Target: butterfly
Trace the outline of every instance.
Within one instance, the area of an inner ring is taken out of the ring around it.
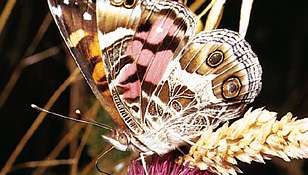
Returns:
[[[143,156],[155,154],[162,155],[189,143],[200,136],[203,130],[210,127],[215,128],[221,123],[241,116],[247,104],[251,103],[261,90],[261,79],[262,71],[258,58],[244,38],[237,33],[226,29],[218,29],[208,32],[196,33],[196,25],[197,17],[184,5],[180,1],[162,0],[98,0],[94,3],[90,0],[48,0],[51,12],[65,42],[84,76],[96,97],[110,114],[112,118],[119,127],[109,136],[102,136],[118,149],[123,151],[130,150],[138,152]]]

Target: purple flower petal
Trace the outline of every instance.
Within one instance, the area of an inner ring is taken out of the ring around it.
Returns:
[[[151,160],[147,162],[147,166],[148,174],[151,175],[216,175],[208,171],[202,171],[197,168],[193,169],[187,166],[180,165],[175,162],[176,157],[177,159],[177,154],[173,152],[172,152],[162,156],[154,155],[153,155]],[[140,175],[145,174],[144,169],[142,165],[140,160],[134,160],[129,167],[128,174],[129,175]]]

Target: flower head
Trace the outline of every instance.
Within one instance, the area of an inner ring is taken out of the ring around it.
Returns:
[[[175,160],[178,156],[177,152],[172,152],[162,156],[161,157],[157,155],[153,155],[151,159],[147,164],[147,170],[149,175],[214,175],[214,174],[207,171],[202,171],[198,169],[200,168],[193,168],[186,166],[177,164]],[[145,171],[140,160],[134,160],[129,167],[128,174],[129,175],[136,175],[145,174],[144,171]]]

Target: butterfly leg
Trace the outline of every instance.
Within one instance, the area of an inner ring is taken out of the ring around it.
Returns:
[[[176,149],[183,155],[185,155],[184,151],[178,147]]]
[[[140,153],[140,157],[143,168],[145,172],[145,175],[148,175],[148,171],[147,171],[145,157],[145,153]]]
[[[153,152],[151,151],[147,152],[141,152],[140,154],[140,158],[143,168],[145,172],[145,175],[149,175],[147,170],[146,165],[145,157],[150,156],[148,155],[153,155]]]

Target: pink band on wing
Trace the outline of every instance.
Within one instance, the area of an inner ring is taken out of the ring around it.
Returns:
[[[138,57],[139,53],[140,53],[143,46],[143,43],[142,42],[137,40],[134,40],[129,42],[126,50],[125,55],[130,55],[132,56],[134,60]]]
[[[121,69],[119,74],[117,78],[117,82],[120,84],[128,79],[128,77],[134,74],[135,74],[135,73],[137,70],[136,64],[134,63],[132,64],[128,64],[126,65]]]
[[[147,42],[153,44],[157,44],[163,41],[163,40],[166,36],[167,35],[170,28],[173,24],[174,20],[169,18],[163,17],[159,17],[154,23],[152,27],[151,28],[149,35],[147,39]]]
[[[160,81],[169,63],[173,56],[173,52],[170,50],[166,50],[164,51],[158,52],[155,56],[152,63],[148,69],[149,69],[146,75],[145,80],[145,81],[150,82],[157,85]]]
[[[168,33],[169,36],[173,36],[180,28],[179,27],[181,26],[176,25],[172,25],[169,30]]]
[[[130,83],[123,85],[119,86],[125,89],[125,93],[124,91],[123,96],[125,99],[133,99],[137,98],[140,94],[141,90],[141,85],[139,79],[138,81],[131,83]]]
[[[147,49],[143,49],[141,52],[140,56],[137,62],[139,64],[143,66],[148,66],[151,61],[152,60],[154,56],[153,52]]]
[[[149,34],[149,32],[137,32],[136,35],[136,37],[140,38],[144,40],[146,40]]]

